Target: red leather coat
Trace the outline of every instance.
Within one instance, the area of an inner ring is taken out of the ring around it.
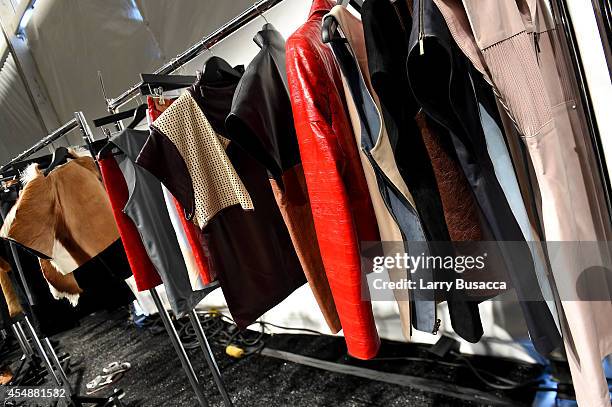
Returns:
[[[308,19],[286,42],[287,73],[296,130],[317,236],[324,265],[344,333],[349,353],[356,358],[367,359],[376,356],[380,343],[374,322],[370,301],[361,294],[365,276],[361,269],[359,246],[359,241],[379,241],[379,234],[369,193],[343,98],[341,77],[331,50],[321,42],[321,18],[334,4],[328,0],[314,0]]]

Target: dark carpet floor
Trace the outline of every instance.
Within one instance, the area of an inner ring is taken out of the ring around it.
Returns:
[[[257,354],[241,359],[234,359],[225,354],[224,347],[213,343],[213,349],[229,393],[235,406],[257,407],[294,406],[349,406],[354,407],[377,406],[393,407],[458,406],[482,406],[490,404],[463,400],[413,387],[332,372]],[[81,326],[53,337],[60,342],[60,352],[68,352],[71,356],[72,367],[69,375],[75,386],[85,393],[85,384],[101,372],[104,366],[113,361],[129,361],[132,367],[115,386],[124,390],[126,395],[123,401],[127,406],[165,407],[174,406],[197,406],[196,400],[166,334],[136,327],[128,319],[128,312],[123,311],[95,314],[83,320]],[[487,390],[464,364],[454,359],[443,364],[432,362],[426,346],[384,341],[379,357],[373,361],[360,361],[347,357],[342,338],[296,334],[264,336],[265,347],[359,367],[378,370],[381,379],[386,372],[433,380],[438,384],[459,385],[482,391]],[[520,382],[537,377],[541,372],[541,366],[522,364],[498,358],[470,357],[471,362],[478,368]],[[222,406],[222,401],[213,383],[200,349],[188,351],[211,406]],[[535,391],[524,389],[512,391],[498,391],[491,393],[508,401],[508,405],[529,405]]]

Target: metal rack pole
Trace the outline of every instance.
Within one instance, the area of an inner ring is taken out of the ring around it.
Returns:
[[[63,136],[75,128],[79,126],[76,117],[72,119],[53,132],[45,137],[28,149],[19,154],[6,164],[0,168],[0,174],[17,162],[35,153],[48,145],[59,138]]]
[[[16,329],[18,332],[24,343],[24,346],[28,354],[33,355],[34,351],[32,347],[27,339],[27,335],[26,335],[20,322],[16,322],[15,325]]]
[[[15,264],[17,268],[17,274],[20,279],[28,301],[30,306],[34,305],[34,297],[30,290],[30,288],[27,282],[23,268],[20,261],[18,251],[17,253],[17,248],[15,243],[9,240],[9,245]]]
[[[43,342],[47,348],[51,357],[52,362],[54,363],[63,382],[68,391],[72,394],[72,387],[66,374],[48,337],[44,337]]]
[[[75,406],[81,406],[85,403],[100,406],[121,405],[120,399],[125,395],[121,390],[115,390],[111,396],[105,398],[85,397],[73,393],[70,383],[58,357],[48,338],[44,339],[46,345],[52,356],[52,360],[49,356],[37,334],[27,315],[24,315],[24,319],[27,330],[31,337],[34,349],[31,347],[26,334],[19,322],[13,328],[19,340],[21,337],[20,344],[26,351],[30,350],[33,354],[35,349],[40,356],[47,370],[53,377],[58,386],[63,386],[66,390],[69,397],[68,405]],[[77,127],[81,128],[82,136],[93,155],[93,136],[82,112],[75,112],[75,117],[50,134],[46,136],[34,145],[17,156],[0,168],[0,173],[11,167],[15,163],[35,153],[71,131]],[[13,244],[11,245],[12,253],[15,259],[21,277],[24,278],[18,256]],[[28,300],[32,301],[30,292]],[[57,373],[53,366],[56,365]],[[202,406],[207,407],[207,403]]]
[[[93,133],[86,120],[83,113],[80,111],[74,112],[75,119],[78,123],[81,130],[81,135],[90,152],[95,164],[99,171],[101,171],[99,164],[95,156],[95,152],[93,147],[94,139]]]
[[[206,50],[210,48],[250,22],[282,1],[283,0],[261,0],[197,43],[155,71],[154,74],[169,74],[194,59]],[[143,84],[140,82],[131,87],[116,98],[108,100],[107,105],[109,111],[114,112],[118,108],[133,99],[138,93],[140,88]]]
[[[208,403],[204,395],[190,360],[181,342],[177,332],[155,288],[149,290],[149,291],[173,346],[185,373],[196,395],[200,406],[204,407],[208,407]],[[98,164],[93,147],[94,138],[90,128],[86,121],[82,112],[75,112],[75,120],[79,123],[82,133],[83,138],[89,149],[97,166]]]
[[[80,110],[74,113],[75,119],[80,127],[82,133],[82,137],[90,151],[93,155],[92,145],[94,141],[93,134],[83,114]]]
[[[200,406],[204,407],[208,407],[208,403],[204,395],[192,365],[181,342],[177,332],[155,288],[149,290],[164,325],[179,359],[199,402]]]
[[[215,359],[211,348],[209,344],[202,326],[196,311],[192,310],[188,314],[191,324],[194,329],[199,343],[201,347],[215,383],[223,399],[225,406],[230,407],[233,405],[224,385],[221,374]]]
[[[13,333],[18,341],[20,347],[24,356],[25,357],[29,357],[31,356],[30,351],[26,345],[25,346],[24,338],[23,338],[21,333],[17,327],[16,323],[11,325],[11,327],[13,331]]]
[[[50,360],[42,345],[42,344],[35,331],[27,316],[24,316],[25,323],[32,338],[34,345],[36,349],[40,355],[46,368],[52,375],[58,385],[60,386],[63,384],[53,368]]]

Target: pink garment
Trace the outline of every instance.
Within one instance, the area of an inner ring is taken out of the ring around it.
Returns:
[[[589,190],[594,192],[592,176],[584,171],[587,165],[582,142],[586,136],[579,120],[576,104],[565,61],[562,57],[558,34],[545,0],[500,0],[496,1],[462,0],[465,11],[457,6],[458,0],[435,0],[446,19],[453,25],[451,32],[464,53],[473,55],[469,34],[459,22],[467,20],[459,14],[466,12],[473,36],[471,41],[476,43],[481,52],[482,60],[475,58],[476,68],[481,61],[486,67],[486,73],[504,107],[523,136],[534,166],[542,198],[543,220],[552,269],[567,322],[564,331],[564,341],[579,405],[587,407],[610,406],[608,387],[602,368],[602,358],[612,352],[612,303],[608,301],[592,301],[578,300],[577,283],[586,269],[607,264],[608,259],[596,248],[594,242],[604,235],[601,212],[596,197],[588,194]],[[601,291],[612,292],[612,288],[604,277],[593,276],[584,288],[586,292]]]

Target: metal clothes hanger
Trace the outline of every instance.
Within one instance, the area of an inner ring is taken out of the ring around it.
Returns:
[[[266,24],[269,24],[269,22],[262,11],[259,8],[259,1],[258,1],[254,3],[254,7],[255,9],[264,20]]]
[[[323,20],[321,31],[321,38],[323,43],[327,43],[331,42],[335,40],[341,39],[337,32],[338,27],[338,23],[334,17],[330,15],[326,15]],[[348,0],[337,0],[336,6],[340,5],[345,7],[351,2]]]
[[[323,43],[328,43],[334,41],[347,41],[337,33],[338,23],[334,17],[330,15],[328,15],[323,19],[321,33],[321,38]],[[360,12],[363,5],[363,0],[338,0],[336,4],[345,7],[350,5]]]
[[[75,158],[73,154],[65,147],[61,146],[54,151],[51,163],[47,166],[43,172],[44,176],[46,176],[54,169],[60,165],[66,163],[69,158]]]

